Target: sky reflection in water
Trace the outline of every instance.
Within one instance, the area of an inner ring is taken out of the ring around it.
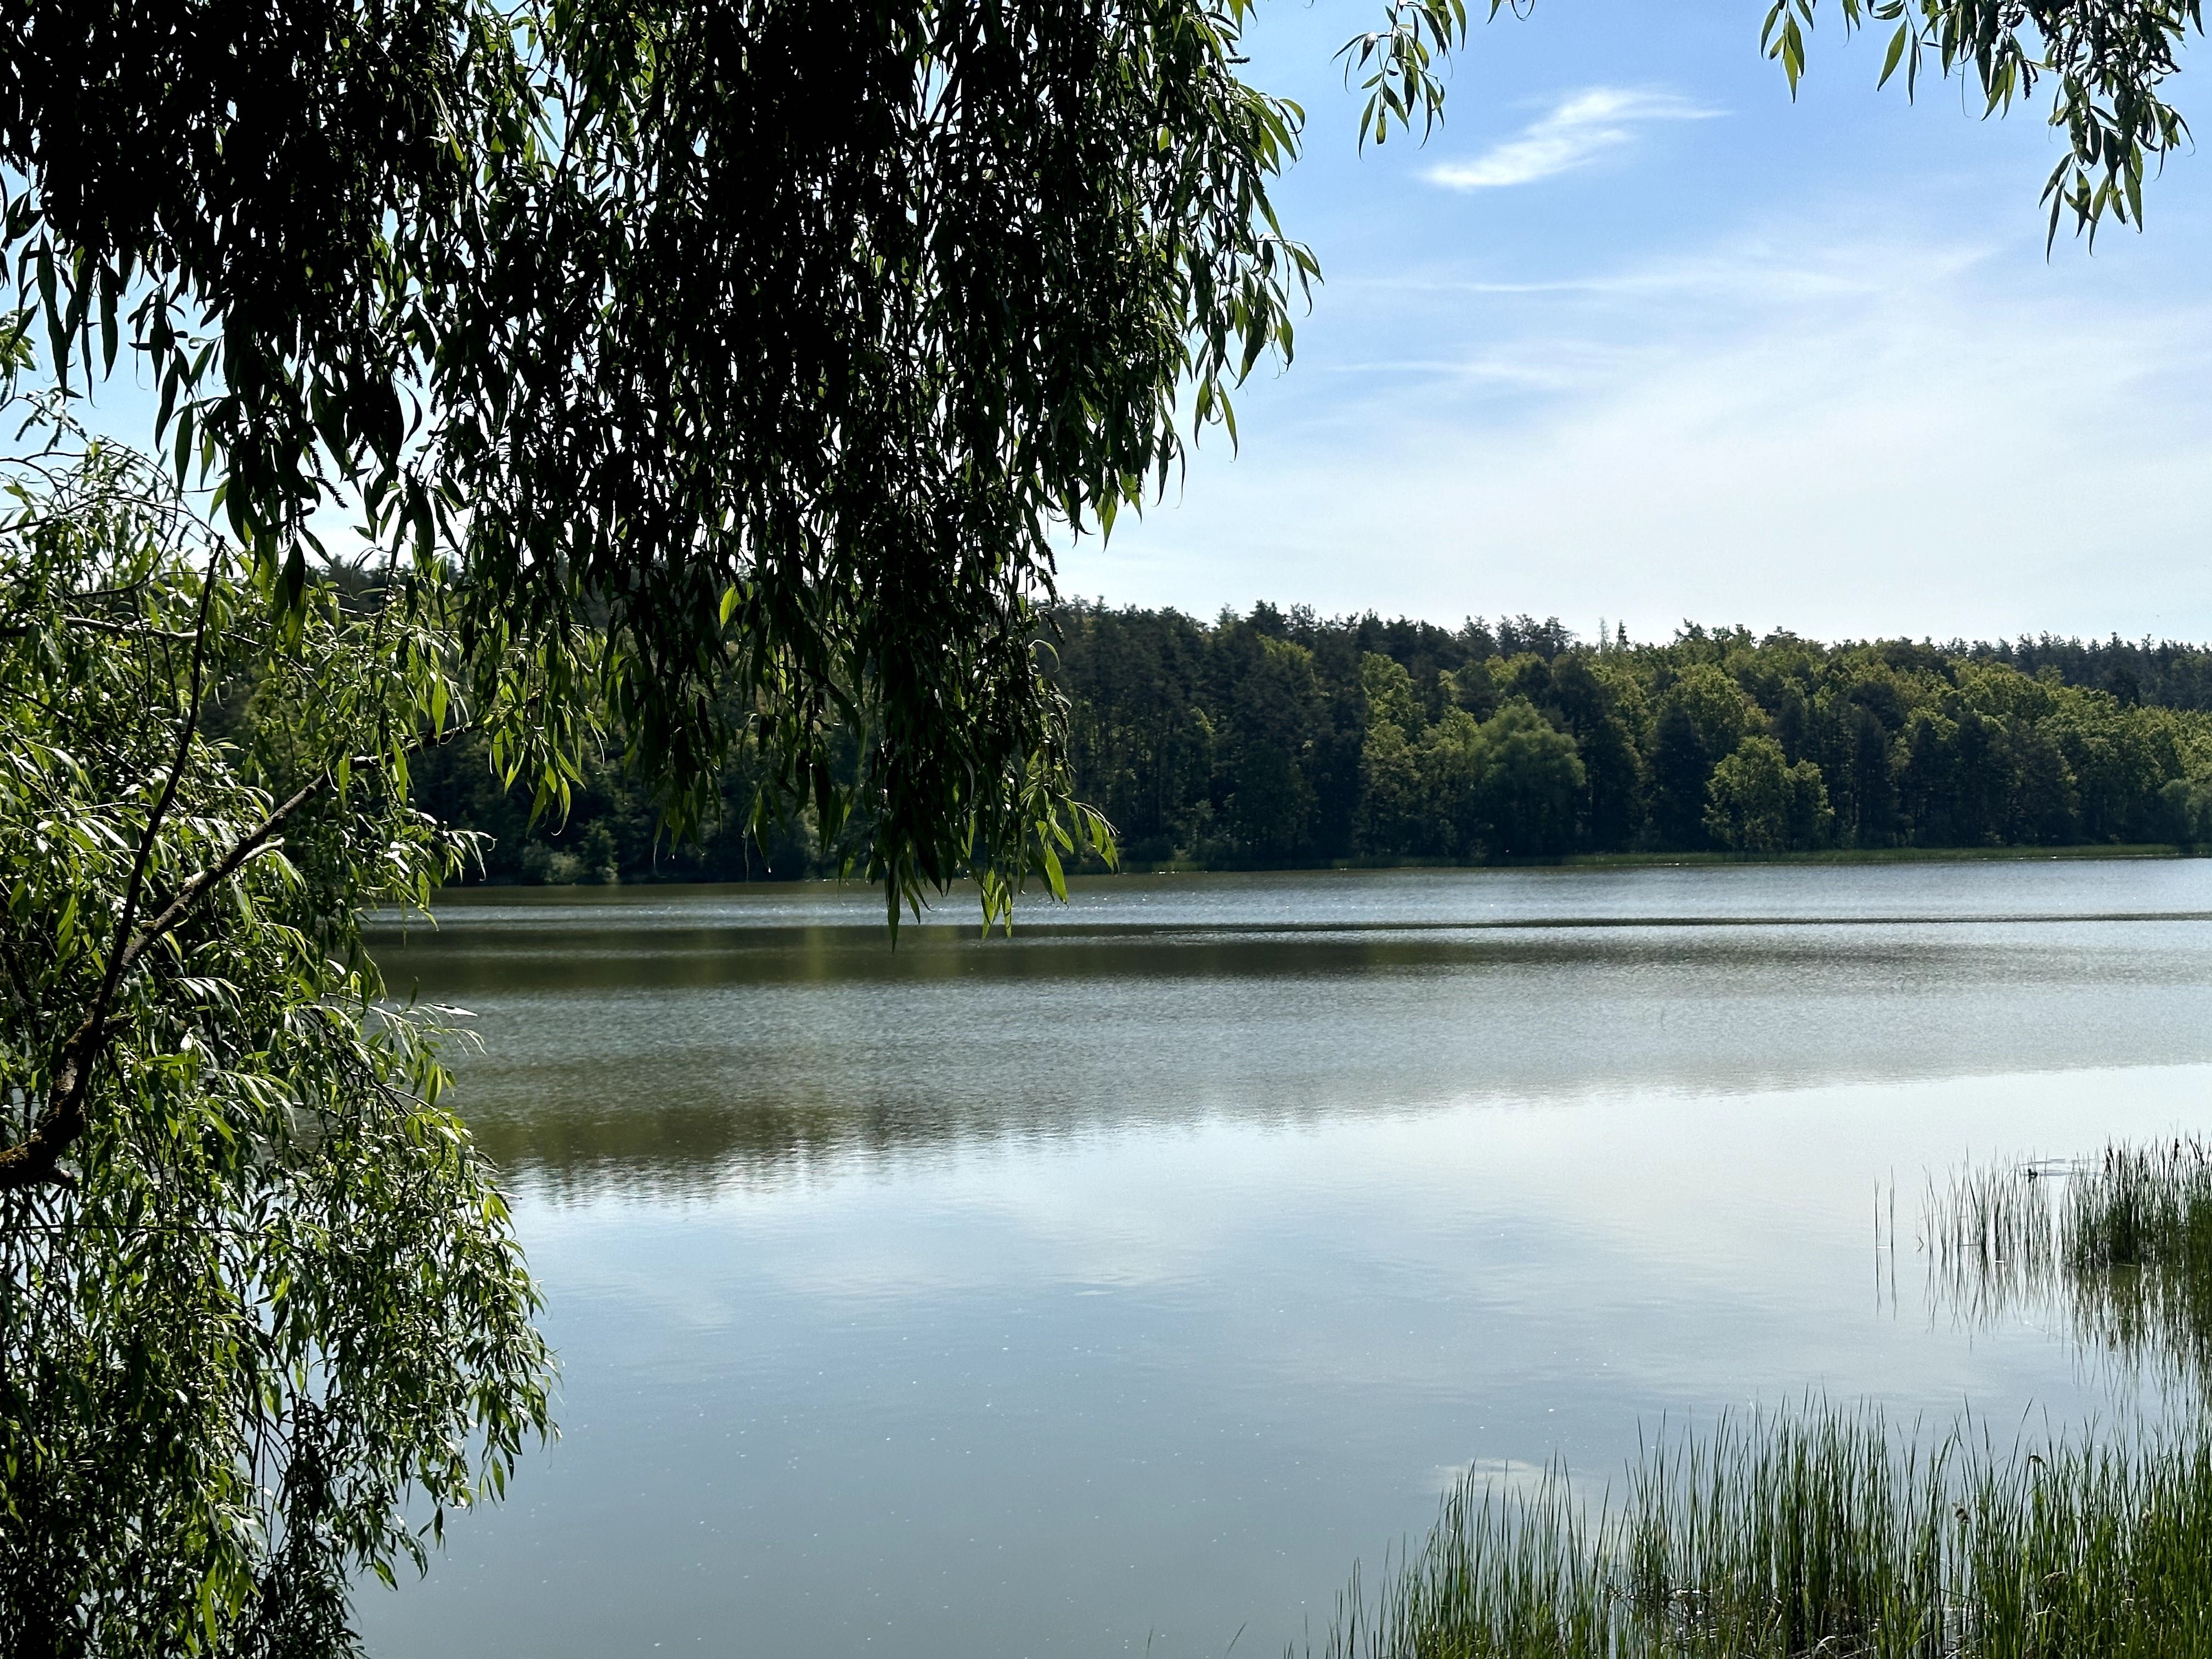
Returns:
[[[886,949],[874,900],[832,890],[491,896],[383,947],[394,985],[474,1008],[487,1051],[463,1066],[462,1109],[508,1170],[565,1369],[562,1443],[530,1463],[505,1510],[463,1519],[428,1582],[362,1597],[377,1654],[696,1652],[1000,1656],[1117,1651],[1269,1653],[1326,1618],[1352,1560],[1425,1528],[1442,1485],[1469,1462],[1504,1470],[1562,1454],[1595,1487],[1634,1449],[1639,1424],[1820,1389],[1948,1417],[1966,1399],[1998,1424],[2113,1409],[2107,1384],[2074,1359],[2057,1317],[1966,1331],[1929,1305],[1911,1232],[1922,1171],[1974,1152],[2089,1150],[2107,1136],[2202,1126],[2212,1044],[2212,862],[1176,878],[1097,883],[1000,941],[934,920]],[[1904,1239],[1893,1278],[1874,1246],[1875,1186],[1896,1174]]]

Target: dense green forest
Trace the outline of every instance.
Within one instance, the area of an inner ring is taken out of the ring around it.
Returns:
[[[1884,641],[1824,645],[1791,635],[1686,626],[1666,644],[1579,641],[1556,619],[1471,620],[1461,628],[1260,606],[1206,623],[1176,612],[1075,604],[1057,611],[1046,650],[1071,708],[1079,793],[1113,819],[1128,861],[1233,867],[1397,860],[1495,861],[1597,852],[2057,846],[2212,841],[2212,647],[2045,637],[1996,643]],[[492,881],[722,880],[823,874],[828,866],[803,815],[756,841],[744,826],[755,779],[742,770],[723,779],[728,820],[701,844],[673,847],[656,836],[654,811],[611,760],[592,767],[565,822],[530,823],[526,801],[502,794],[479,751],[459,744],[418,768],[418,799],[431,811],[489,834],[483,872]]]

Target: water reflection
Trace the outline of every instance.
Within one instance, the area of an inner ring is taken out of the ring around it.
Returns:
[[[835,890],[773,897],[644,895],[635,904],[500,898],[382,945],[393,984],[475,1009],[486,1053],[465,1062],[466,1109],[481,1140],[522,1182],[566,1192],[704,1190],[839,1156],[921,1157],[965,1142],[1048,1138],[1222,1117],[1264,1123],[1486,1100],[1568,1100],[1629,1090],[1698,1093],[2212,1059],[2212,930],[2199,919],[2212,887],[2194,865],[1604,872],[1593,896],[1550,874],[1308,878],[1323,922],[1292,922],[1297,887],[1280,878],[1102,884],[1006,940],[949,926],[908,927],[890,949],[875,911]]]
[[[2110,1144],[2099,1155],[2069,1158],[2005,1158],[1963,1168],[1928,1186],[1921,1223],[1932,1306],[1969,1328],[1992,1329],[2025,1320],[2039,1321],[2066,1334],[2087,1365],[2122,1388],[2147,1377],[2200,1407],[2212,1394],[2212,1146],[2192,1135],[2137,1145]]]
[[[487,1050],[463,1066],[461,1108],[516,1175],[520,1224],[565,1364],[562,1443],[525,1469],[509,1505],[462,1520],[428,1583],[363,1596],[372,1651],[410,1656],[756,1651],[990,1658],[1101,1652],[1272,1653],[1327,1616],[1350,1561],[1425,1531],[1456,1470],[1568,1460],[1600,1482],[1635,1452],[1640,1425],[1819,1389],[1912,1413],[2092,1415],[2112,1406],[2044,1333],[2013,1322],[1961,1328],[1893,1294],[1870,1227],[1875,1185],[1991,1150],[2078,1148],[2200,1119],[2212,1056],[2212,863],[2148,865],[1358,876],[1099,884],[1001,942],[951,926],[907,931],[891,951],[866,895],[825,892],[496,896],[380,949],[397,981],[477,1010]]]

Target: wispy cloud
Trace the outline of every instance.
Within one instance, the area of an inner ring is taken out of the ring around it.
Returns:
[[[1497,145],[1471,161],[1440,164],[1426,173],[1431,182],[1458,190],[1506,187],[1527,184],[1585,166],[1599,156],[1633,142],[1638,127],[1655,122],[1708,118],[1719,113],[1668,93],[1597,86],[1569,94],[1516,137]]]
[[[1558,611],[1586,630],[1601,611],[1657,637],[1684,617],[1726,617],[1831,637],[1905,633],[1983,636],[2048,629],[2212,635],[2212,581],[2200,555],[2212,532],[2212,307],[2190,289],[2105,268],[2045,266],[2038,246],[1998,247],[1949,227],[1919,231],[1830,205],[1698,245],[1461,303],[1443,270],[1429,294],[1400,293],[1389,331],[1377,331],[1371,304],[1324,316],[1304,333],[1298,368],[1247,397],[1240,459],[1210,446],[1176,507],[1069,560],[1071,589],[1206,613],[1266,594],[1339,611],[1373,607],[1450,621],[1468,612]]]

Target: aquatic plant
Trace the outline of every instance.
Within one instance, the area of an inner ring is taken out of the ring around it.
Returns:
[[[1358,1567],[1340,1604],[1325,1652],[1329,1659],[1443,1659],[1443,1656],[1528,1656],[1572,1659],[1607,1653],[1615,1600],[1602,1514],[1594,1522],[1586,1516],[1561,1465],[1553,1465],[1531,1489],[1510,1490],[1491,1478],[1471,1474],[1447,1492],[1437,1523],[1420,1555],[1393,1574],[1387,1561],[1378,1599],[1370,1611]]]
[[[1629,1468],[1628,1500],[1617,1513],[1589,1513],[1561,1470],[1517,1494],[1473,1476],[1449,1495],[1425,1547],[1388,1581],[1370,1607],[1355,1577],[1322,1650],[1328,1659],[1807,1659],[1829,1655],[1882,1659],[2008,1659],[2212,1655],[2212,1435],[2202,1427],[2146,1428],[2106,1438],[2085,1434],[2001,1448],[1971,1419],[1938,1437],[1893,1429],[1877,1408],[1814,1402],[1793,1409],[1724,1417],[1707,1432],[1662,1431]]]
[[[1990,1322],[2037,1303],[2057,1303],[2083,1350],[2124,1367],[2203,1389],[2212,1383],[2212,1146],[2195,1138],[2177,1138],[2145,1146],[2109,1144],[2099,1157],[2069,1163],[2007,1160],[1956,1171],[1941,1188],[1931,1183],[1923,1211],[1934,1300],[1971,1322]]]

